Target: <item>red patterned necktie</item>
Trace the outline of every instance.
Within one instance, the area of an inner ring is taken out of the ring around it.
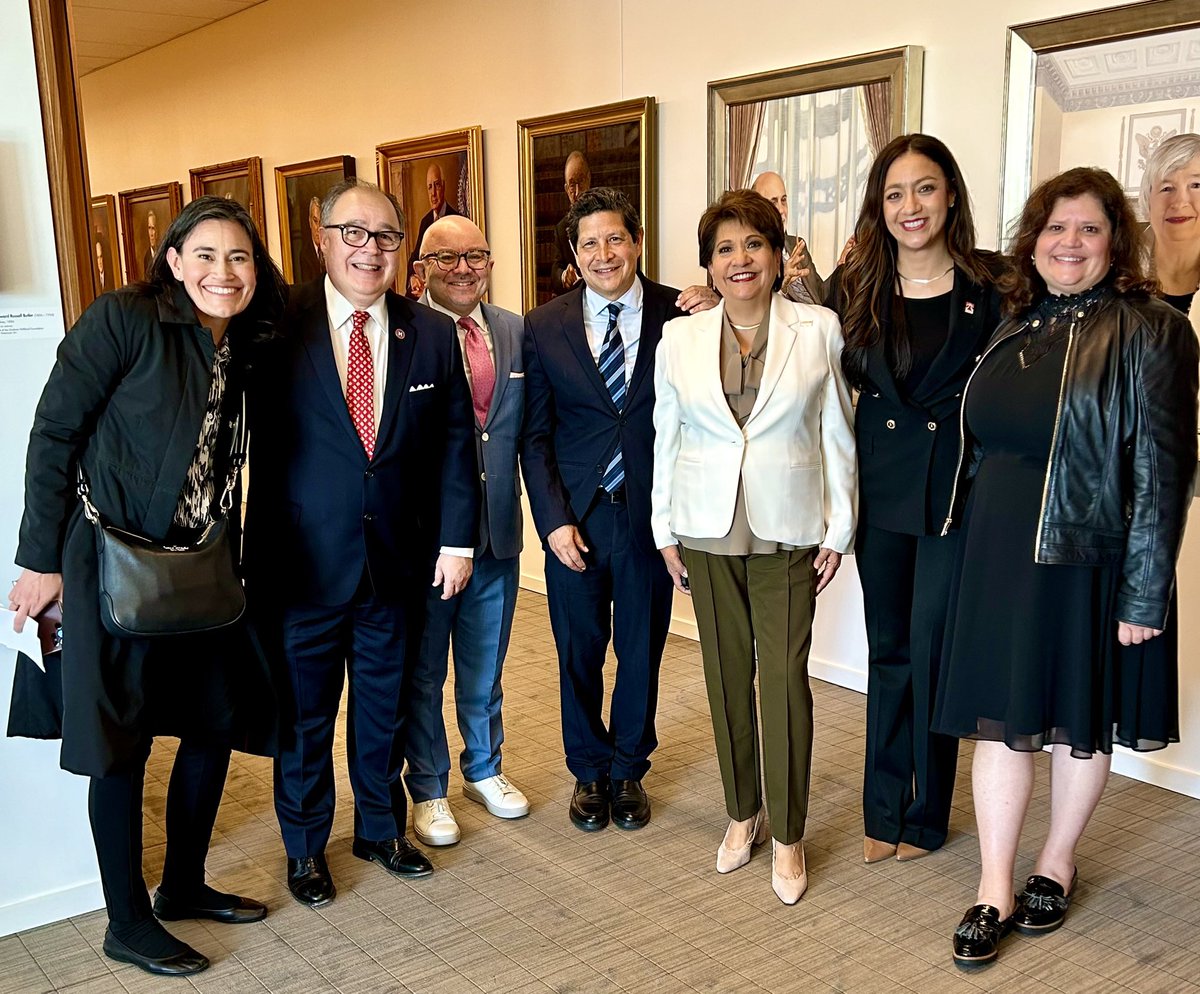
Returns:
[[[346,396],[349,413],[369,459],[373,457],[376,437],[374,414],[374,379],[372,355],[364,331],[369,315],[363,311],[354,311],[352,318],[352,330],[350,334],[347,367]]]
[[[471,375],[471,390],[474,411],[477,419],[481,425],[485,423],[492,399],[495,385],[495,370],[481,329],[470,316],[459,318],[457,323],[464,331],[464,349]]]

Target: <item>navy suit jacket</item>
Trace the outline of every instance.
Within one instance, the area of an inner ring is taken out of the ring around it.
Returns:
[[[387,377],[374,456],[369,461],[352,423],[335,366],[322,278],[294,290],[283,322],[284,338],[265,347],[252,368],[250,389],[251,481],[246,532],[247,584],[263,587],[261,596],[290,603],[336,606],[351,601],[367,569],[376,597],[397,602],[430,580],[439,547],[471,547],[475,545],[478,508],[471,400],[456,333],[448,317],[388,291]]]
[[[632,534],[637,545],[648,554],[656,551],[650,527],[653,456],[654,360],[664,323],[683,314],[674,304],[679,292],[638,275],[643,287],[642,325],[636,363],[628,385],[623,411],[615,407],[589,348],[583,317],[583,292],[567,293],[530,312],[525,319],[526,420],[522,464],[535,525],[542,540],[563,524],[578,524],[587,512],[619,442],[622,448],[626,497]]]

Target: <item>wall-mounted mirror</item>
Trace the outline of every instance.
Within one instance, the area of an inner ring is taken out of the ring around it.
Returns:
[[[869,167],[877,151],[896,135],[920,129],[923,50],[915,45],[883,51],[712,82],[708,86],[708,172],[710,201],[726,190],[747,187],[763,172],[779,173],[788,197],[787,233],[805,238],[819,273],[829,275],[844,244],[853,231]]]
[[[1200,119],[1200,5],[1194,0],[1154,0],[1089,13],[1019,25],[1009,28],[1000,205],[1002,238],[1008,233],[1033,186],[1067,168],[1084,164],[1104,168],[1119,179],[1131,200],[1136,202],[1147,156],[1168,136],[1197,129]]]

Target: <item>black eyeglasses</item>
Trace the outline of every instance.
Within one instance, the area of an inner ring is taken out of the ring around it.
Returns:
[[[398,250],[403,240],[403,232],[388,229],[377,231],[372,231],[356,225],[348,224],[328,224],[321,227],[331,229],[338,229],[345,244],[354,247],[361,247],[366,245],[371,238],[375,239],[377,247],[383,252],[394,252]]]
[[[465,259],[468,267],[475,271],[485,268],[490,258],[490,250],[475,249],[460,253],[448,249],[426,254],[420,258],[424,262],[435,261],[440,269],[444,271],[451,271],[457,267],[460,259]]]

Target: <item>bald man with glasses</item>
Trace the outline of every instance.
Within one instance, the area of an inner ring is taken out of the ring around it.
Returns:
[[[263,344],[249,391],[253,461],[245,544],[247,585],[263,640],[289,678],[284,706],[294,733],[275,763],[275,805],[287,856],[287,884],[295,900],[314,908],[330,903],[336,892],[325,855],[335,810],[332,750],[339,703],[348,676],[347,765],[354,798],[353,854],[404,878],[432,873],[428,859],[405,839],[407,808],[402,782],[405,670],[419,648],[427,591],[447,600],[459,594],[470,578],[478,515],[472,401],[451,319],[393,293],[404,221],[393,199],[369,183],[350,179],[333,188],[321,204],[321,248],[327,274],[294,290],[277,340]]]
[[[433,223],[425,234],[416,266],[426,288],[420,301],[454,320],[473,399],[475,448],[480,507],[472,580],[465,591],[451,602],[429,599],[421,650],[410,680],[405,782],[413,799],[413,823],[416,836],[424,845],[441,846],[459,842],[460,830],[448,800],[449,753],[442,711],[442,696],[453,642],[455,711],[464,746],[459,760],[464,796],[499,818],[521,818],[529,812],[529,801],[501,769],[501,745],[504,740],[501,679],[516,603],[523,535],[518,479],[518,453],[524,418],[523,318],[484,301],[493,265],[488,244],[479,228],[466,217],[447,217]]]

